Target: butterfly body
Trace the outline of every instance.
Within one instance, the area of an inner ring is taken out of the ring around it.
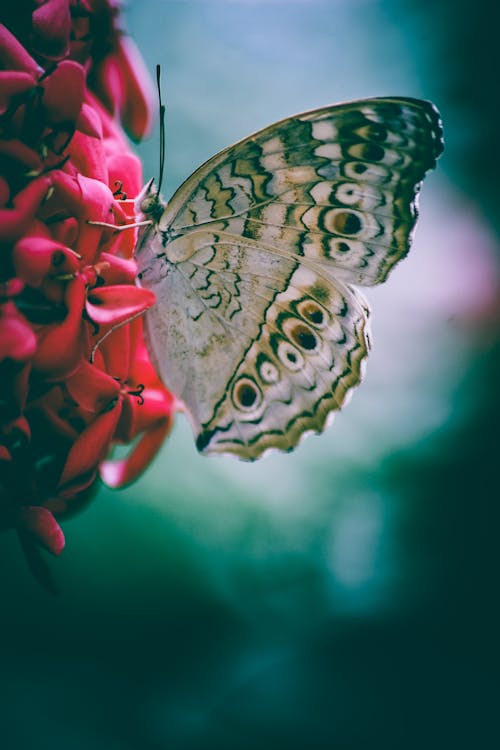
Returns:
[[[442,147],[440,122],[435,109],[427,102],[403,98],[364,100],[303,113],[270,126],[214,156],[185,181],[168,205],[163,205],[150,184],[136,202],[144,217],[152,218],[153,224],[141,230],[136,250],[140,284],[156,292],[157,305],[147,313],[145,327],[150,354],[167,386],[183,401],[197,437],[197,447],[205,453],[232,453],[251,461],[269,449],[291,450],[305,433],[321,432],[361,379],[369,346],[369,306],[353,284],[369,286],[384,281],[392,267],[407,253],[416,216],[416,195],[425,172],[433,167]]]

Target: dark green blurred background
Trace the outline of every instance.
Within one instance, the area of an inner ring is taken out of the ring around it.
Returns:
[[[438,169],[424,184],[413,251],[382,288],[367,290],[373,309],[374,349],[364,383],[328,433],[306,441],[292,456],[271,456],[252,466],[229,459],[203,459],[196,454],[189,428],[182,417],[155,464],[137,484],[122,493],[101,489],[91,507],[64,526],[68,546],[61,559],[50,561],[62,593],[54,599],[32,581],[14,535],[1,536],[0,744],[7,749],[96,750],[287,749],[494,748],[499,741],[498,544],[500,525],[498,478],[499,385],[498,218],[500,172],[497,22],[494,3],[435,0],[200,1],[130,0],[125,19],[151,70],[161,62],[167,110],[167,195],[202,161],[231,142],[287,114],[336,101],[374,95],[408,95],[433,99],[442,110],[447,147]],[[157,174],[157,130],[150,142],[139,147],[147,177]]]

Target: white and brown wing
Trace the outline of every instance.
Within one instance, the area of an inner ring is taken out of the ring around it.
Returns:
[[[421,181],[443,149],[439,117],[432,104],[412,99],[368,99],[321,109],[285,119],[228,148],[205,163],[178,190],[155,226],[142,235],[136,254],[142,284],[156,291],[158,303],[147,315],[146,327],[151,353],[166,384],[184,401],[197,436],[197,447],[205,452],[231,452],[248,459],[256,458],[269,448],[292,449],[306,432],[323,430],[329,414],[342,406],[348,393],[361,380],[363,363],[368,351],[367,304],[351,284],[372,285],[384,281],[392,267],[407,253],[416,217],[416,199]]]

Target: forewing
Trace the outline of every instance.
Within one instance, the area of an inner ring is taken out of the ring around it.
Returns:
[[[365,100],[323,108],[291,117],[264,129],[227,149],[208,161],[188,179],[172,198],[159,226],[174,236],[208,224],[217,230],[251,239],[286,254],[298,255],[328,266],[339,280],[371,286],[384,280],[393,266],[408,252],[412,232],[417,216],[416,199],[424,174],[433,167],[442,149],[442,131],[438,113],[431,103],[408,98],[382,98]]]

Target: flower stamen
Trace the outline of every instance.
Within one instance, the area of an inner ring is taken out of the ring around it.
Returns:
[[[144,398],[142,394],[145,388],[144,384],[138,384],[135,390],[129,390],[127,391],[128,395],[132,396],[137,397],[138,401],[138,403],[141,407],[144,403]]]

